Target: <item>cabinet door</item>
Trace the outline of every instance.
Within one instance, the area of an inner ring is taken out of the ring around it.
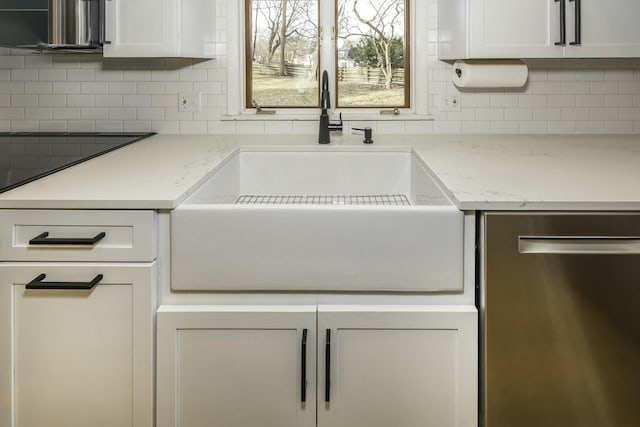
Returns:
[[[211,306],[198,306],[186,312],[184,306],[163,306],[157,312],[157,427],[245,427],[250,426],[273,427],[313,427],[316,421],[315,364],[315,344],[316,306],[275,307]],[[306,345],[303,349],[306,329]]]
[[[640,16],[640,1],[634,0],[582,1],[580,11],[580,27],[581,43],[578,47],[569,44],[575,41],[575,0],[567,0],[567,47],[565,51],[565,56],[574,57],[640,57],[640,32],[638,28],[638,16]]]
[[[177,20],[179,16],[178,9],[174,10],[177,4],[176,0],[112,0],[106,2],[106,39],[111,42],[105,45],[103,51],[105,57],[151,57],[176,56],[178,35],[177,30]]]
[[[477,426],[477,314],[474,307],[447,307],[415,307],[400,310],[365,307],[360,309],[352,307],[320,306],[318,312],[319,355],[318,360],[318,427],[342,427],[365,426],[369,427],[410,426],[465,427]]]
[[[552,0],[520,0],[516,1],[502,0],[471,0],[469,41],[471,48],[470,57],[481,58],[511,58],[560,57],[564,54],[561,46],[556,46],[555,42],[560,40],[560,24],[559,3]]]
[[[130,267],[100,264],[52,264],[2,263],[0,270],[0,427],[99,427],[152,426],[153,365],[152,360],[153,314],[150,290],[153,278],[153,264],[135,264]],[[88,282],[100,273],[104,278],[91,290],[29,290],[24,286],[40,274],[46,274],[45,282]]]

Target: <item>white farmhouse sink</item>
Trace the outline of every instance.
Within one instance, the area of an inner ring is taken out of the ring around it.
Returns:
[[[417,291],[462,291],[463,217],[436,183],[418,158],[408,151],[324,151],[241,151],[232,156],[203,184],[171,213],[171,288],[177,290],[224,290]]]

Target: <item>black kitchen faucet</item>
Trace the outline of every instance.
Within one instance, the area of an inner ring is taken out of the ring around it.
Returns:
[[[340,112],[338,123],[330,123],[329,116],[327,110],[331,108],[331,103],[330,99],[329,86],[328,72],[325,70],[322,75],[321,98],[321,113],[319,123],[319,136],[318,143],[322,144],[326,144],[330,143],[330,131],[341,131],[343,128],[342,117]]]

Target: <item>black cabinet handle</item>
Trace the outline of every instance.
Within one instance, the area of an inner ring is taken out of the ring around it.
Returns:
[[[26,289],[53,290],[90,290],[98,284],[103,278],[103,274],[98,274],[94,279],[89,282],[42,282],[46,278],[46,274],[41,274],[26,285]]]
[[[571,45],[577,46],[581,44],[581,0],[569,0],[570,2],[575,1],[575,32],[574,41],[569,44]]]
[[[559,18],[560,24],[560,41],[555,43],[556,46],[562,46],[566,45],[566,29],[565,25],[566,15],[566,5],[565,0],[553,0],[560,3],[560,20]]]
[[[307,343],[307,333],[308,331],[305,327],[302,332],[301,357],[301,403],[306,403],[306,390],[307,384],[306,375],[307,365],[306,367],[307,351],[306,347]]]
[[[325,402],[328,403],[330,402],[330,367],[331,365],[330,360],[330,356],[331,350],[330,352],[331,342],[331,330],[326,328],[325,356]]]
[[[101,232],[91,238],[49,238],[49,232],[44,232],[39,235],[31,239],[29,242],[30,245],[62,245],[85,246],[95,246],[99,242],[106,236],[106,232]]]

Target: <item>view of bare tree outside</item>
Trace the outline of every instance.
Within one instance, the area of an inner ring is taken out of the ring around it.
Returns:
[[[404,61],[408,57],[405,43],[408,39],[405,34],[407,18],[405,0],[338,0],[337,20],[338,28],[337,76],[338,94],[338,107],[409,107],[408,92],[405,87],[405,81],[408,82],[408,65]]]
[[[247,106],[250,107],[254,102],[261,107],[315,107],[319,106],[318,57],[318,0],[247,0],[248,24],[246,45],[247,59]]]

